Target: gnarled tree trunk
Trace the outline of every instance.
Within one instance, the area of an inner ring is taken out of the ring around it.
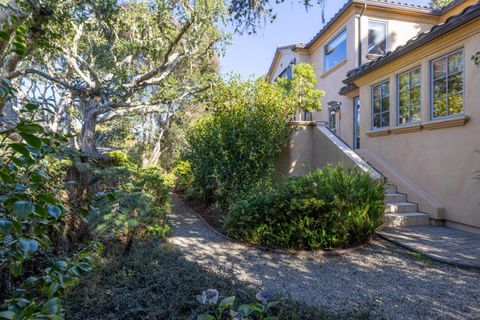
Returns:
[[[83,121],[82,128],[80,134],[80,150],[89,155],[98,158],[100,155],[96,147],[95,140],[95,135],[98,118],[98,112],[99,106],[95,100],[87,103],[85,108],[82,113]]]

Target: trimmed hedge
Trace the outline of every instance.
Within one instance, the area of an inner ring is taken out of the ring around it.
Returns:
[[[317,169],[302,177],[291,177],[287,178],[279,184],[263,190],[254,190],[247,197],[234,203],[224,219],[224,227],[227,234],[235,238],[254,244],[270,247],[298,249],[326,249],[350,247],[362,244],[368,241],[377,227],[381,226],[384,209],[384,191],[382,183],[371,179],[368,174],[352,169],[344,170],[342,166],[333,167],[329,166],[322,169]]]

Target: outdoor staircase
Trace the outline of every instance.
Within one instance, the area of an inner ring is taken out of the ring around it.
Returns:
[[[408,202],[407,195],[402,193],[398,193],[395,185],[387,184],[385,190],[385,216],[384,218],[385,222],[384,227],[401,227],[406,226],[429,225],[430,221],[429,215],[418,211],[418,206],[416,203]]]

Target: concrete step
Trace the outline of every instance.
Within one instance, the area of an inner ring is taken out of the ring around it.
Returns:
[[[385,202],[388,203],[407,202],[407,197],[405,194],[395,193],[386,193],[385,196]]]
[[[416,212],[406,212],[402,213],[386,213],[384,219],[385,223],[385,227],[395,227],[412,226],[425,225],[429,225],[429,215],[424,213]]]
[[[386,194],[391,193],[397,193],[397,189],[396,185],[387,185],[389,184],[385,185],[385,192]]]
[[[400,213],[417,212],[418,208],[417,209],[417,204],[409,202],[396,202],[392,203],[386,203],[385,208],[385,213]]]

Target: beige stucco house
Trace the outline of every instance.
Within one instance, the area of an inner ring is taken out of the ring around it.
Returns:
[[[278,77],[291,76],[291,64],[308,63],[313,64],[318,80],[318,87],[325,91],[322,111],[309,114],[299,111],[295,120],[299,128],[290,146],[281,156],[278,167],[289,174],[304,174],[309,168],[331,163],[342,162],[367,167],[385,177],[389,184],[395,185],[387,197],[387,215],[391,217],[393,225],[430,223],[443,224],[480,232],[480,180],[472,178],[475,171],[480,169],[480,153],[474,152],[480,145],[480,6],[477,1],[456,1],[441,10],[386,1],[364,0],[350,0],[308,44],[297,44],[278,47],[267,76],[270,82]]]

